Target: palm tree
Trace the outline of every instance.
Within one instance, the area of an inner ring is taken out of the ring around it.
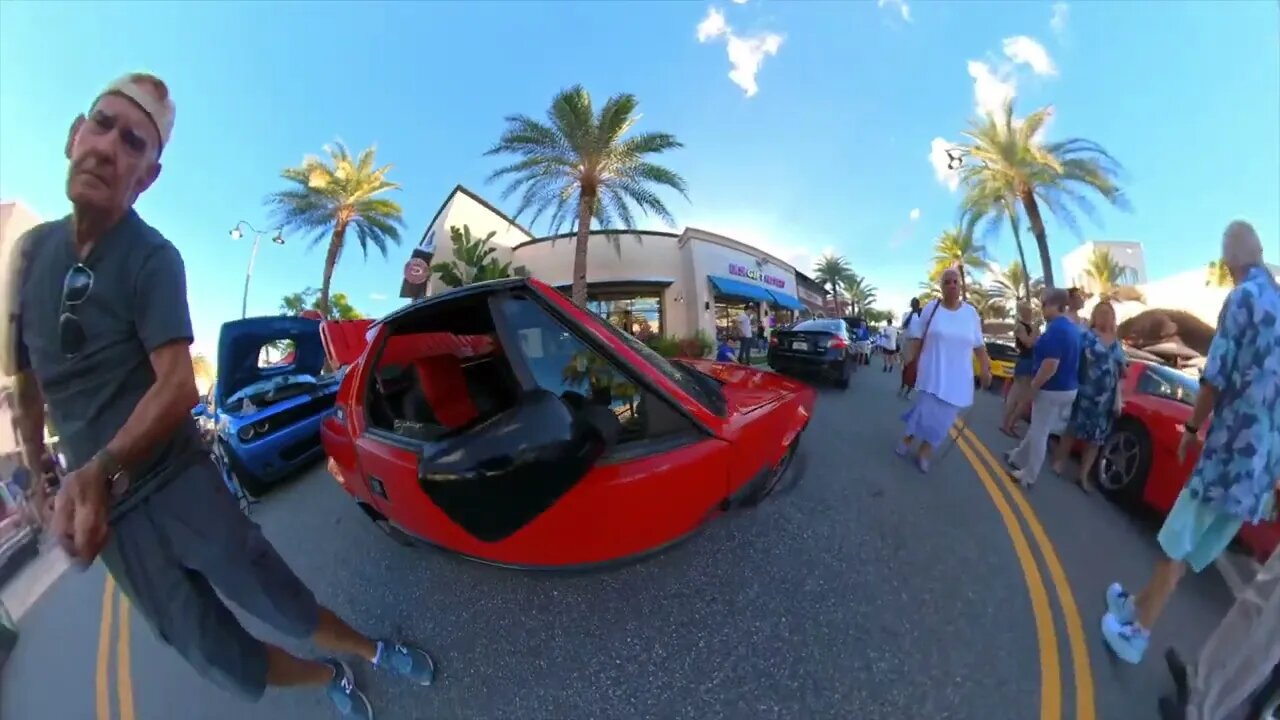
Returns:
[[[994,297],[1006,302],[1017,303],[1029,299],[1030,281],[1024,268],[1020,261],[1015,260],[1002,270],[997,270],[988,287],[989,294]]]
[[[941,269],[952,267],[958,269],[960,276],[962,295],[967,297],[968,287],[966,270],[976,271],[985,269],[988,263],[986,250],[983,246],[976,244],[972,235],[963,227],[953,230],[947,230],[940,235],[934,249],[935,253],[934,257],[935,267]]]
[[[506,129],[486,155],[512,154],[520,159],[491,173],[489,181],[510,177],[502,198],[522,193],[514,217],[532,211],[531,224],[550,209],[549,224],[553,234],[566,225],[576,232],[571,298],[577,305],[587,305],[587,246],[592,220],[602,229],[612,228],[616,220],[628,231],[636,228],[631,204],[673,226],[674,218],[653,187],[666,186],[689,198],[683,177],[644,158],[683,147],[672,134],[659,132],[639,133],[623,138],[639,119],[636,96],[624,93],[612,96],[596,115],[589,93],[579,84],[557,93],[547,112],[547,124],[521,114],[505,117]]]
[[[202,353],[196,353],[192,355],[192,363],[193,375],[202,388],[213,384],[215,376],[213,365],[210,361],[207,356]]]
[[[1088,259],[1084,272],[1085,278],[1090,281],[1098,295],[1110,295],[1119,285],[1128,285],[1133,277],[1132,270],[1116,261],[1106,247],[1096,246]]]
[[[840,315],[840,289],[847,286],[855,276],[845,257],[827,253],[817,260],[813,268],[814,279],[821,284],[826,284],[830,288],[836,315]]]
[[[498,250],[489,244],[497,231],[492,231],[482,238],[474,238],[468,225],[450,227],[450,235],[453,259],[432,265],[431,270],[439,275],[442,283],[452,288],[489,280],[511,277],[511,262],[503,263],[497,258],[493,256]]]
[[[877,288],[867,282],[865,278],[855,273],[850,273],[850,278],[847,283],[847,288],[851,306],[851,311],[854,315],[863,316],[870,310],[877,297]]]
[[[1028,219],[1036,241],[1046,285],[1054,286],[1052,263],[1041,205],[1046,206],[1057,219],[1075,233],[1080,233],[1075,214],[1077,210],[1096,220],[1096,213],[1087,191],[1100,195],[1113,206],[1127,210],[1127,199],[1115,181],[1121,170],[1119,163],[1101,146],[1089,140],[1075,138],[1044,144],[1037,137],[1052,113],[1052,107],[1041,108],[1020,121],[1014,118],[1014,102],[1006,101],[1001,118],[989,115],[980,120],[973,120],[964,134],[969,141],[964,150],[974,161],[960,170],[966,193],[963,203],[970,227],[983,217],[1006,219],[1016,222],[1011,199],[1015,198]]]
[[[961,205],[960,225],[967,234],[972,234],[977,230],[977,226],[982,223],[981,238],[993,237],[1007,219],[1013,234],[1021,268],[1027,267],[1020,225],[1020,212],[1016,196],[996,183],[968,187]],[[1022,278],[1022,290],[1027,298],[1031,296],[1030,277],[1024,272]]]
[[[1210,261],[1207,268],[1205,285],[1211,287],[1229,288],[1233,286],[1234,281],[1227,266],[1220,260]]]
[[[366,259],[371,244],[387,257],[388,243],[401,243],[400,229],[404,226],[401,207],[395,201],[379,196],[389,191],[401,189],[399,185],[386,179],[392,165],[376,166],[376,148],[367,148],[354,158],[340,141],[324,148],[329,158],[307,156],[300,166],[283,169],[281,176],[292,187],[272,193],[266,200],[278,224],[284,229],[298,231],[309,237],[312,248],[328,237],[328,244],[317,308],[327,317],[332,275],[346,245],[349,232],[353,233]]]
[[[1004,299],[990,290],[979,285],[975,285],[970,291],[968,300],[974,306],[982,320],[1006,320],[1011,312]]]

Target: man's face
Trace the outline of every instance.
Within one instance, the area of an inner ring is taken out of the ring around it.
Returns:
[[[98,100],[87,117],[81,116],[74,122],[67,141],[66,154],[69,161],[67,196],[76,208],[108,213],[119,212],[131,206],[139,195],[155,181],[160,171],[158,159],[160,144],[158,131],[146,113],[131,100],[116,94],[107,94]]]

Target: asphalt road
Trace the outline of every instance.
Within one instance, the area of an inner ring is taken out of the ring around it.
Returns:
[[[1048,475],[1029,495],[1014,488],[995,463],[1011,441],[995,431],[1000,398],[984,393],[964,419],[967,429],[926,477],[891,453],[905,403],[895,398],[897,379],[872,367],[858,373],[849,391],[823,390],[788,489],[754,511],[728,515],[677,548],[640,564],[590,575],[525,574],[469,563],[435,551],[398,547],[378,532],[320,467],[269,497],[254,513],[280,551],[326,603],[370,634],[405,636],[430,647],[441,664],[436,686],[421,689],[363,667],[356,671],[381,718],[721,718],[1059,720],[1136,720],[1155,717],[1155,698],[1169,687],[1159,655],[1168,643],[1194,651],[1224,613],[1232,595],[1215,569],[1188,579],[1169,607],[1145,666],[1122,666],[1109,659],[1097,631],[1104,586],[1113,579],[1142,583],[1157,552],[1152,525]],[[20,643],[0,678],[0,716],[5,720],[115,720],[332,718],[324,696],[312,690],[271,691],[259,704],[247,704],[203,682],[150,633],[97,566],[65,574],[20,620]],[[250,618],[247,626],[273,637]]]

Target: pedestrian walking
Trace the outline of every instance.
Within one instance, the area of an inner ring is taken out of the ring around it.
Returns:
[[[888,324],[881,330],[881,352],[883,359],[883,372],[891,372],[894,367],[895,367],[899,357],[899,329],[892,324]]]
[[[1015,427],[1022,417],[1031,401],[1030,384],[1034,371],[1034,346],[1039,334],[1032,322],[1032,308],[1029,302],[1022,301],[1017,304],[1017,320],[1014,330],[1014,334],[1018,355],[1014,370],[1014,376],[1005,398],[1005,410],[1000,430],[1004,434],[1014,438],[1018,437]]]
[[[920,391],[914,404],[902,417],[906,433],[895,449],[898,456],[909,457],[914,452],[915,463],[922,473],[928,473],[931,454],[947,437],[961,409],[971,406],[974,398],[973,354],[980,359],[982,386],[989,387],[991,379],[991,362],[984,343],[980,318],[975,308],[961,299],[959,271],[948,269],[940,277],[942,297],[929,303],[913,320],[907,334],[907,362],[915,365],[914,387]]]
[[[190,414],[198,399],[189,348],[193,338],[183,260],[177,248],[133,210],[134,201],[158,179],[176,111],[165,82],[150,74],[129,74],[110,84],[72,124],[67,141],[69,217],[37,226],[23,236],[17,332],[18,406],[21,438],[28,448],[41,445],[45,405],[60,433],[59,444],[71,470],[63,479],[54,504],[53,535],[82,567],[99,557],[134,607],[162,639],[207,679],[250,700],[261,697],[267,686],[321,686],[343,717],[372,718],[370,703],[357,687],[351,667],[341,659],[304,660],[251,636],[230,611],[223,597],[290,638],[307,639],[331,654],[358,657],[424,686],[432,681],[435,666],[427,652],[403,642],[369,639],[321,604],[225,490]]]
[[[1089,328],[1089,321],[1081,316],[1080,312],[1083,308],[1085,304],[1085,299],[1083,291],[1078,287],[1072,287],[1068,289],[1068,308],[1067,315],[1073,324],[1083,332]]]
[[[1142,660],[1159,617],[1188,566],[1197,573],[1210,565],[1226,548],[1245,522],[1260,523],[1273,510],[1275,481],[1280,475],[1280,285],[1263,263],[1262,244],[1251,225],[1236,220],[1224,232],[1222,259],[1236,285],[1224,302],[1205,365],[1191,419],[1185,424],[1178,449],[1179,462],[1184,462],[1195,447],[1204,444],[1194,468],[1156,537],[1165,556],[1159,559],[1145,588],[1131,595],[1120,583],[1113,583],[1105,592],[1107,610],[1101,621],[1101,631],[1108,646],[1122,660],[1136,664]],[[1207,429],[1201,426],[1213,414]]]
[[[1072,405],[1070,419],[1066,428],[1059,438],[1052,467],[1056,474],[1063,477],[1068,456],[1077,438],[1084,442],[1076,484],[1086,493],[1092,493],[1090,472],[1102,444],[1110,433],[1115,418],[1120,415],[1123,399],[1121,395],[1120,383],[1127,365],[1127,358],[1116,336],[1116,314],[1111,302],[1103,301],[1094,306],[1090,320],[1090,329],[1081,336],[1081,345],[1078,392]]]
[[[898,393],[899,397],[909,399],[911,391],[914,387],[916,367],[903,356],[902,365],[901,383]],[[910,303],[910,308],[903,320],[901,327],[902,333],[900,338],[905,339],[913,321],[921,315],[921,300],[917,297],[912,297]],[[904,353],[906,349],[904,342],[899,345],[904,345],[903,349]]]
[[[737,317],[736,321],[739,346],[738,353],[738,362],[742,364],[751,364],[751,347],[754,341],[753,320],[748,308],[744,306]]]
[[[1202,648],[1194,665],[1186,666],[1173,648],[1165,655],[1177,687],[1177,696],[1162,698],[1159,704],[1162,720],[1215,720],[1241,716],[1241,712],[1270,678],[1280,676],[1280,547],[1258,572],[1253,581],[1238,598]],[[1280,493],[1280,479],[1276,480],[1276,490]],[[1258,698],[1259,703],[1268,698]]]
[[[1035,483],[1044,463],[1049,435],[1065,426],[1077,393],[1081,333],[1069,316],[1068,294],[1066,290],[1050,288],[1045,291],[1042,299],[1043,311],[1047,324],[1044,332],[1038,339],[1033,351],[1034,374],[1030,382],[1031,416],[1029,428],[1018,446],[1005,455],[1006,462],[1014,469],[1013,478],[1025,489],[1030,489]]]

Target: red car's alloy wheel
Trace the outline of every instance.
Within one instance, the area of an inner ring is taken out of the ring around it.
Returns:
[[[1107,439],[1100,450],[1096,466],[1096,481],[1101,490],[1108,495],[1135,499],[1141,495],[1150,466],[1150,446],[1145,431],[1139,426],[1130,422],[1122,422]]]
[[[775,492],[793,462],[799,442],[799,436],[797,436],[788,447],[780,460],[771,470],[761,489],[757,502],[765,499]]]

